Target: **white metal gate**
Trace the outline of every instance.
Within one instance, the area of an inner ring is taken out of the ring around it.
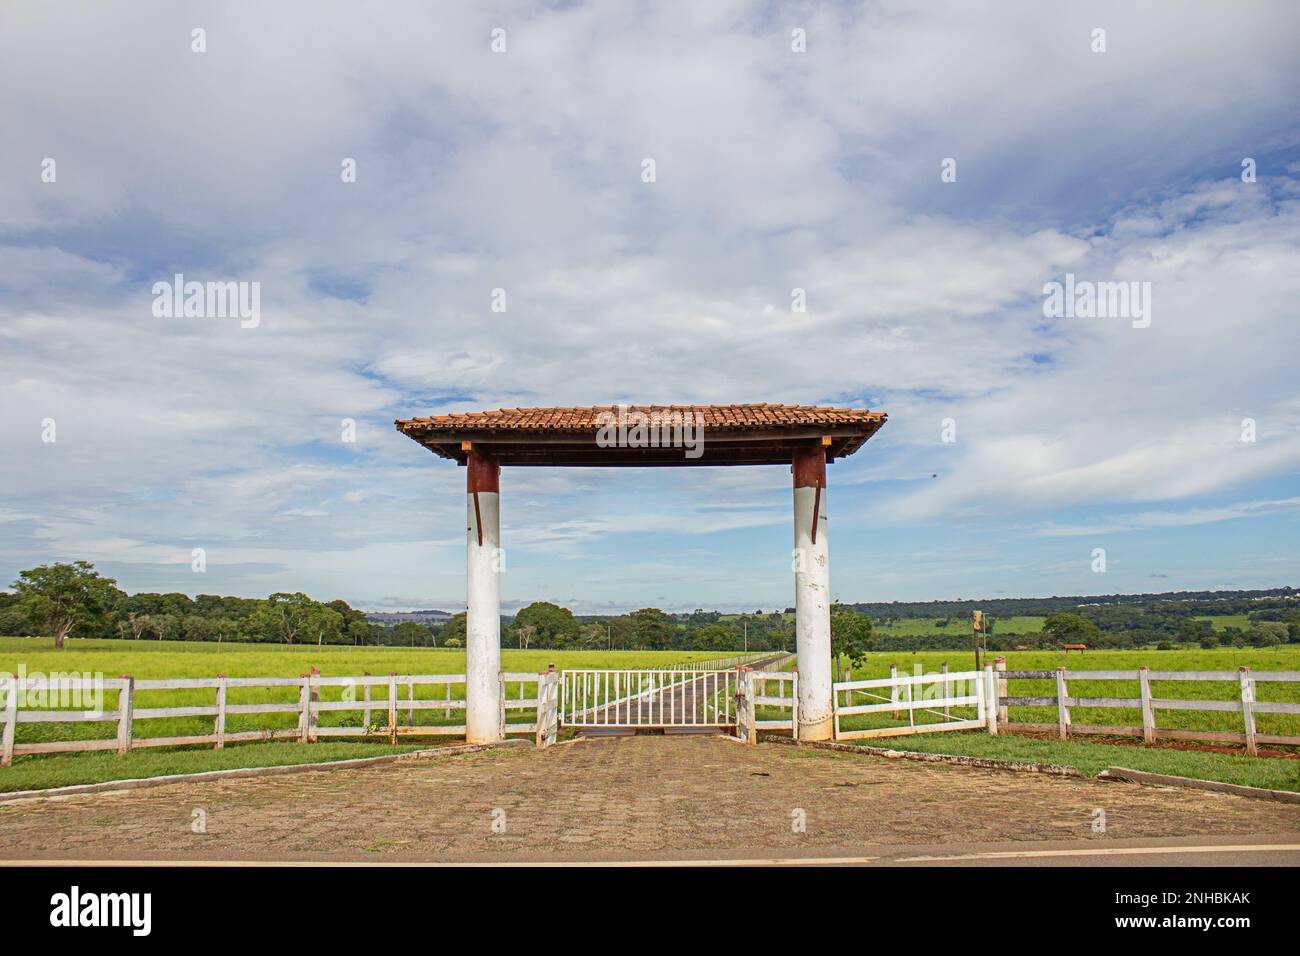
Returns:
[[[560,673],[560,724],[573,727],[722,727],[735,725],[736,672],[731,670],[567,670]]]

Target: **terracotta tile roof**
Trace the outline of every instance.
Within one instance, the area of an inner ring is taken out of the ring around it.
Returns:
[[[884,413],[858,409],[802,405],[758,404],[720,405],[627,406],[627,414],[701,413],[706,429],[721,430],[773,427],[803,427],[880,423],[886,419]],[[447,430],[577,431],[594,430],[601,427],[601,414],[618,414],[618,406],[515,408],[422,417],[395,421],[400,431]]]
[[[627,406],[625,422],[630,430],[640,418],[654,432],[680,421],[673,413],[684,418],[691,436],[679,425],[672,440],[682,439],[680,446],[659,440],[637,441],[630,431],[614,445],[602,439],[602,427],[620,424],[618,406],[519,408],[419,417],[395,422],[397,429],[441,457],[465,464],[471,447],[482,447],[504,465],[608,466],[789,464],[795,451],[815,444],[825,448],[828,462],[854,453],[885,423],[886,414],[869,410],[801,405],[742,404],[726,405]],[[694,429],[691,413],[699,414],[704,428]],[[688,443],[700,453],[682,457]]]

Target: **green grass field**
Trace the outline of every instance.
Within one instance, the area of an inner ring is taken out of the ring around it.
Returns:
[[[464,651],[444,649],[372,648],[73,640],[60,652],[45,638],[0,638],[0,672],[88,672],[113,677],[128,673],[137,678],[299,676],[315,665],[326,676],[464,672]],[[0,791],[232,767],[304,762],[380,754],[432,745],[433,739],[391,747],[379,733],[374,739],[301,745],[291,742],[235,744],[220,752],[204,747],[147,749],[120,756],[111,752],[17,756],[12,767],[0,771]],[[1300,768],[1300,761],[1193,752],[959,732],[865,741],[898,748],[979,753],[1067,763],[1092,772],[1113,764],[1160,772],[1272,786]],[[1157,669],[1300,670],[1300,645],[1271,648],[1063,652],[1035,651],[1005,653],[1009,669],[1136,669],[1141,663]],[[718,652],[532,651],[503,650],[504,670],[535,673],[554,663],[559,669],[659,667],[719,657]],[[887,677],[892,662],[901,674],[937,671],[944,660],[953,672],[972,669],[973,656],[966,652],[874,652],[853,678]],[[18,742],[113,737],[113,723],[23,724],[16,729]],[[1160,727],[1239,731],[1240,715],[1220,712],[1161,711]],[[1156,696],[1229,700],[1238,698],[1237,683],[1165,682],[1154,684]],[[210,733],[212,719],[200,717],[140,720],[135,728],[137,738]],[[212,690],[136,691],[136,708],[212,704]],[[1140,725],[1137,711],[1074,708],[1074,724]],[[228,703],[297,701],[297,688],[231,688]],[[230,715],[228,731],[296,726],[294,714]],[[1137,697],[1136,682],[1070,682],[1071,695]],[[1300,715],[1258,715],[1260,733],[1300,734]],[[1300,684],[1259,684],[1260,700],[1300,701]],[[1017,681],[1009,688],[1013,696],[1053,696],[1053,681]],[[1011,708],[1013,722],[1054,723],[1055,708]],[[887,713],[843,718],[844,729],[901,725]],[[361,712],[324,712],[320,725],[361,726]],[[416,724],[462,724],[463,716],[417,710]],[[374,721],[385,722],[383,691],[376,687]],[[445,694],[445,687],[419,687],[417,698]],[[918,710],[916,723],[939,722],[940,714]],[[531,722],[531,711],[513,711],[510,722]],[[322,688],[322,700],[338,699],[342,688]],[[105,710],[116,708],[116,693],[108,692]],[[778,718],[789,714],[775,709],[759,717]],[[463,685],[453,685],[452,697],[463,698]],[[517,697],[521,689],[511,684],[507,695]],[[870,702],[864,694],[853,702]]]
[[[873,629],[879,633],[898,636],[928,636],[961,633],[970,634],[970,619],[953,619],[944,627],[936,627],[936,619],[924,618],[906,618],[886,624],[873,623]],[[996,619],[994,634],[1013,634],[1035,633],[1041,630],[1045,617],[1039,616],[1015,616]]]
[[[297,646],[71,639],[63,650],[56,650],[47,638],[0,638],[0,672],[99,674],[107,678],[128,674],[138,679],[189,677],[298,677],[315,666],[326,676],[464,673],[465,651],[453,649]],[[230,744],[221,752],[206,747],[152,748],[121,756],[108,752],[16,756],[12,767],[0,770],[0,792],[139,776],[364,756],[437,745],[438,738],[427,738],[416,744],[390,747],[381,731],[371,740],[317,742],[306,747],[292,742]],[[553,663],[559,668],[651,668],[718,658],[719,652],[559,651],[505,650],[501,653],[504,671],[537,673]],[[15,742],[113,738],[116,730],[113,722],[19,724]],[[212,717],[137,719],[133,732],[136,738],[207,734],[212,731]],[[215,692],[209,689],[186,690],[136,690],[134,708],[212,705]],[[229,732],[296,727],[296,714],[229,714],[226,727]],[[230,688],[228,704],[297,701],[298,689],[292,688]],[[414,711],[414,723],[425,727],[464,724],[463,712]],[[320,713],[320,726],[363,726],[362,711]],[[415,698],[464,697],[464,684],[415,687]],[[371,724],[386,724],[386,690],[376,686]],[[509,698],[534,697],[535,684],[507,686]],[[507,715],[510,723],[529,723],[535,718],[531,710],[511,710]],[[322,687],[323,701],[342,699],[343,687]],[[117,691],[106,691],[103,710],[116,709]],[[399,704],[399,722],[411,723]],[[408,687],[399,685],[399,696],[407,700]]]

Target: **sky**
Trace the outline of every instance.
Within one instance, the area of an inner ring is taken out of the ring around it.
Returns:
[[[887,426],[827,474],[832,595],[843,601],[888,601],[1296,586],[1300,559],[1300,9],[1291,2],[1005,3],[38,3],[0,5],[0,587],[40,562],[87,559],[127,590],[256,595],[295,590],[376,610],[465,606],[465,472],[394,431],[394,418],[505,407],[768,402],[864,407],[888,412]],[[765,610],[793,604],[789,469],[770,468],[506,469],[502,477],[503,607],[548,599],[588,614],[639,608]],[[189,281],[258,283],[258,318],[160,315],[154,287],[180,273]],[[1143,315],[1047,314],[1045,286],[1071,281],[1138,283]]]

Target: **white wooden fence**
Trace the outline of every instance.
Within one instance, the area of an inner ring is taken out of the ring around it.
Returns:
[[[1259,733],[1256,719],[1259,714],[1300,715],[1300,702],[1259,701],[1258,684],[1300,682],[1300,671],[1253,671],[1245,667],[1232,671],[1155,670],[1145,667],[1129,670],[1008,670],[1000,658],[997,665],[987,664],[982,671],[899,676],[891,666],[891,677],[834,683],[835,740],[984,728],[994,734],[1003,731],[1053,732],[1062,740],[1073,734],[1139,736],[1149,744],[1161,738],[1241,743],[1251,755],[1258,753],[1258,744],[1300,745],[1300,736]],[[1158,727],[1159,712],[1192,711],[1241,714],[1241,731]],[[1157,696],[1152,689],[1152,682],[1230,682],[1238,687],[1237,699],[1191,699]],[[1141,713],[1141,727],[1073,724],[1073,708],[1130,709]],[[1138,697],[1080,696],[1069,693],[1071,681],[1132,681],[1136,686]],[[844,729],[840,719],[856,715],[886,713],[908,722],[904,725],[863,729]],[[1010,707],[1053,707],[1058,716],[1054,724],[1009,722]],[[1012,696],[1007,692],[1010,681],[1053,681],[1056,693],[1050,696]],[[953,719],[951,708],[975,706],[975,718]],[[917,724],[918,711],[941,719]],[[921,689],[937,685],[939,692],[921,693]],[[869,703],[857,702],[864,695]]]
[[[1257,733],[1257,714],[1300,714],[1300,703],[1257,700],[1259,683],[1300,683],[1300,671],[1252,671],[1247,666],[1233,671],[1152,670],[1144,666],[1136,670],[1068,670],[1063,667],[1053,671],[1007,670],[1000,661],[997,672],[1000,718],[1009,730],[1054,731],[1061,740],[1075,733],[1103,735],[1140,736],[1149,744],[1161,736],[1167,738],[1242,743],[1250,755],[1257,753],[1258,744],[1300,745],[1300,736]],[[1229,731],[1158,727],[1157,716],[1163,710],[1241,713],[1241,731]],[[1160,681],[1234,683],[1239,688],[1238,699],[1200,700],[1154,696],[1151,684]],[[1073,725],[1071,708],[1109,708],[1138,710],[1141,715],[1141,727]],[[1069,689],[1070,681],[1131,681],[1137,685],[1137,698],[1071,696]],[[1007,723],[1007,707],[1053,706],[1058,711],[1056,724]],[[1054,680],[1056,692],[1053,696],[1007,696],[1007,682],[1025,680]]]
[[[465,708],[465,700],[452,697],[453,687],[466,683],[464,674],[324,676],[316,672],[299,678],[217,676],[213,678],[137,679],[129,676],[96,679],[0,678],[0,766],[10,766],[14,755],[114,750],[121,754],[137,748],[208,745],[221,750],[226,743],[290,738],[307,744],[323,737],[386,737],[395,744],[400,736],[464,736],[465,725],[416,725],[415,711],[437,711],[447,715]],[[554,669],[540,673],[501,672],[502,693],[501,726],[504,734],[533,733],[539,747],[556,742],[559,674]],[[113,738],[16,742],[17,727],[25,723],[115,723]],[[212,718],[212,732],[174,736],[138,737],[136,722],[161,718]],[[212,704],[163,707],[137,707],[135,693],[163,690],[213,691]],[[19,705],[29,697],[70,696],[79,701],[117,694],[114,709],[30,708]],[[229,716],[249,714],[295,714],[297,726],[231,732],[226,729]],[[228,702],[229,691],[243,688],[296,688],[297,701]],[[321,713],[361,712],[361,726],[321,725]],[[509,722],[510,711],[533,711],[532,722]],[[416,687],[445,687],[444,694],[417,698]],[[321,700],[321,688],[344,688],[339,700]],[[517,687],[517,695],[510,698],[508,691]],[[403,711],[407,722],[398,722]]]
[[[837,682],[833,684],[834,716],[834,739],[839,740],[894,736],[963,729],[988,728],[996,732],[995,711],[985,706],[992,697],[989,687],[991,667],[987,674],[976,671],[953,673],[946,672],[899,676],[895,673],[886,678]],[[905,711],[907,725],[848,730],[841,726],[842,718],[857,715],[888,713],[897,719]],[[952,718],[951,708],[975,706],[977,715],[974,719]],[[915,717],[918,711],[938,717],[938,721],[918,724]],[[868,703],[854,703],[855,699],[867,698]]]
[[[758,670],[741,668],[738,673],[736,736],[749,743],[756,742],[758,730],[789,730],[794,739],[798,740],[798,671]],[[759,719],[756,712],[759,707],[789,709],[789,717]],[[786,660],[773,661],[771,667],[783,666]],[[788,696],[785,689],[788,683],[789,689]]]

